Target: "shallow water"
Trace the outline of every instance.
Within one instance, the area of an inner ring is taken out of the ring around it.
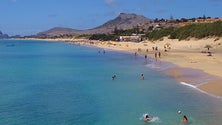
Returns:
[[[98,53],[99,49],[90,47],[79,46],[61,42],[1,40],[0,45],[0,115],[0,124],[5,125],[62,125],[122,125],[143,125],[147,124],[158,125],[184,125],[180,122],[183,115],[187,115],[189,120],[188,125],[220,125],[222,121],[222,103],[221,99],[214,98],[206,94],[200,92],[193,88],[179,84],[178,82],[155,68],[149,68],[141,56],[136,57],[132,54],[108,51],[104,54]],[[152,117],[158,118],[158,120],[148,123],[144,122],[141,118],[146,112]],[[141,80],[141,73],[145,74],[145,80]],[[114,74],[118,77],[114,80],[111,78]],[[178,110],[182,111],[181,115],[176,114]]]

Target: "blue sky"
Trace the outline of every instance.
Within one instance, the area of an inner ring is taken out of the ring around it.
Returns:
[[[127,13],[133,13],[146,16],[145,17],[153,19],[158,18],[162,18],[169,19],[172,15],[174,19],[175,18],[180,18],[184,17],[186,18],[199,17],[204,15],[212,17],[222,17],[222,0],[0,0],[0,30],[4,33],[11,35],[29,35],[38,33],[38,32],[47,30],[54,27],[66,27],[76,29],[88,29],[96,27],[102,24],[111,19],[114,19],[120,12]]]

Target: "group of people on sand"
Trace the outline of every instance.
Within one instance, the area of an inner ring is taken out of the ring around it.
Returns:
[[[154,56],[155,54],[155,58],[157,61],[157,55],[158,55],[160,59],[161,55],[161,52],[159,51],[160,52],[155,52]]]
[[[160,51],[159,51],[157,46],[155,47],[151,47],[153,48],[155,60],[157,61],[158,58],[161,58],[161,54],[162,55]],[[136,53],[135,51],[134,55],[137,56],[137,52],[139,53],[142,51],[141,48],[138,48],[138,49]],[[145,53],[145,57],[146,61],[148,58],[147,54],[146,55]],[[148,49],[146,49],[146,51],[148,54]]]
[[[161,58],[161,52],[159,51],[157,46],[155,47],[153,47],[153,51],[155,51],[154,55],[156,60],[156,62],[158,57]]]
[[[147,123],[148,121],[152,120],[151,116],[150,118],[148,114],[145,114],[144,119]],[[188,119],[186,115],[185,114],[182,118],[182,120],[180,120],[184,123],[187,123],[188,121]],[[178,111],[178,114],[181,114],[181,111]]]

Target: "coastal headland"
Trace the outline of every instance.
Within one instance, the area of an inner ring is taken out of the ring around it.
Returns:
[[[122,51],[129,52],[133,54],[140,54],[144,56],[146,55],[151,58],[157,61],[165,62],[169,62],[175,64],[176,66],[167,69],[166,73],[174,78],[180,82],[185,82],[193,85],[199,89],[211,94],[222,97],[222,39],[220,38],[191,39],[187,40],[180,40],[164,38],[163,40],[151,41],[147,40],[140,42],[130,42],[124,41],[126,42],[108,41],[101,41],[81,39],[56,39],[57,41],[67,41],[75,44],[95,46],[104,49],[109,49],[118,51]],[[160,57],[158,56],[160,52]],[[55,39],[51,39],[54,41]]]

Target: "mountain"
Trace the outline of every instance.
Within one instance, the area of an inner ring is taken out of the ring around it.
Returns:
[[[109,21],[98,27],[92,29],[84,30],[77,30],[69,28],[57,27],[50,29],[50,30],[38,33],[37,36],[42,37],[65,35],[73,35],[90,34],[94,34],[111,33],[115,28],[122,29],[130,29],[136,26],[147,24],[151,22],[152,22],[152,20],[145,17],[141,15],[132,14],[120,13],[120,15],[114,19]]]
[[[6,39],[10,37],[6,34],[3,34],[0,30],[0,39]]]
[[[115,27],[119,29],[129,29],[139,25],[143,25],[151,22],[152,20],[145,17],[141,15],[132,14],[120,13],[120,15],[114,19],[109,21],[101,26],[97,28],[110,28],[114,29]]]
[[[56,27],[51,29],[50,30],[38,33],[37,36],[43,37],[46,36],[57,36],[66,34],[67,35],[78,35],[80,31],[80,30],[71,29],[71,28]]]
[[[18,35],[13,35],[15,36],[10,36],[10,38],[22,38],[22,36]]]

